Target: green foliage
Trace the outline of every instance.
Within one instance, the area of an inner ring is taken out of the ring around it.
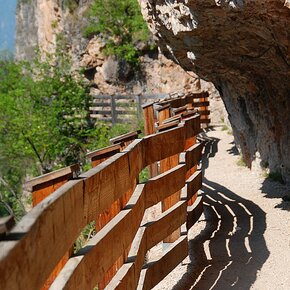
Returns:
[[[140,172],[139,177],[139,182],[142,183],[143,183],[149,180],[149,170],[147,166],[146,168],[145,168]]]
[[[236,163],[238,166],[242,167],[246,167],[246,164],[244,160],[244,157],[241,155]]]
[[[136,46],[139,42],[147,42],[150,38],[150,34],[147,26],[141,14],[139,5],[137,0],[121,0],[117,1],[111,0],[94,0],[89,10],[89,24],[84,31],[84,35],[89,38],[95,35],[101,34],[104,38],[106,42],[105,51],[107,55],[114,55],[119,58],[124,59],[128,62],[135,65],[139,64],[139,52]]]
[[[74,245],[74,253],[77,253],[81,248],[85,246],[89,239],[96,234],[95,226],[95,222],[93,221],[85,227],[82,231],[80,235],[77,239]]]
[[[69,58],[61,50],[53,55],[47,55],[45,60],[37,58],[31,63],[22,62],[18,63],[4,56],[0,61],[0,188],[0,214],[2,215],[14,213],[17,217],[21,217],[25,212],[22,195],[22,185],[26,177],[38,175],[77,162],[85,162],[85,155],[89,144],[103,141],[109,129],[98,124],[92,124],[88,116],[89,104],[91,99],[88,88],[78,72],[72,72]]]

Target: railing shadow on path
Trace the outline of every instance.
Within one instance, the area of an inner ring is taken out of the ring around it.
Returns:
[[[203,182],[202,194],[204,198],[204,212],[205,220],[198,223],[205,223],[205,226],[197,237],[189,241],[189,247],[190,251],[189,256],[190,261],[187,267],[187,271],[173,288],[174,290],[199,289],[203,290],[212,289],[239,289],[244,290],[249,289],[256,279],[258,272],[269,256],[269,254],[264,237],[264,233],[266,229],[266,216],[260,207],[251,201],[243,198],[239,196],[227,188],[205,178],[204,177]],[[205,137],[206,141],[204,158],[203,159],[203,171],[209,166],[209,158],[214,157],[218,149],[218,145],[219,139],[213,138]]]

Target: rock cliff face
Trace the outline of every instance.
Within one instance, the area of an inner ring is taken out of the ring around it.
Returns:
[[[179,1],[144,0],[140,1],[143,14],[156,38],[163,53],[182,66],[185,70],[197,73],[200,77],[213,82],[220,93],[225,103],[236,140],[240,147],[247,165],[251,166],[255,160],[261,165],[281,174],[290,182],[290,33],[290,1],[280,0],[188,0]]]
[[[35,49],[39,48],[43,51],[52,52],[55,47],[57,35],[61,33],[66,37],[67,42],[70,47],[74,57],[78,57],[81,52],[86,46],[87,42],[82,36],[81,30],[86,23],[84,15],[87,7],[91,0],[19,0],[17,11],[16,56],[19,59],[31,59],[35,54]]]
[[[17,28],[16,55],[18,59],[28,59],[33,57],[34,53],[33,49],[38,47],[42,50],[47,51],[53,51],[55,47],[56,35],[61,33],[65,38],[75,62],[76,66],[80,65],[85,68],[87,77],[92,81],[93,85],[92,93],[97,94],[123,94],[137,94],[141,93],[146,94],[151,94],[170,93],[178,91],[194,91],[199,90],[199,78],[195,75],[186,73],[181,67],[157,52],[148,54],[144,53],[141,60],[141,69],[138,73],[134,72],[123,63],[117,62],[114,58],[105,56],[103,52],[104,45],[101,39],[96,37],[89,41],[82,37],[82,30],[86,22],[86,18],[85,13],[89,5],[92,0],[20,0],[17,13]],[[217,97],[216,91],[212,84],[202,81],[201,84],[203,89],[209,90],[218,104],[221,103]],[[220,117],[220,111],[215,116],[214,121],[219,121]],[[67,2],[74,5],[69,9]],[[218,106],[218,112],[222,106]]]

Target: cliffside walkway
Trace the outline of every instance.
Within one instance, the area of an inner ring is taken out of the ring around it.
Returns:
[[[236,165],[240,158],[234,146],[233,137],[219,127],[215,127],[205,135],[207,135],[206,153],[203,159],[203,163],[205,171],[202,190],[204,195],[204,214],[196,225],[189,233],[189,247],[190,255],[167,277],[154,289],[172,289],[176,290],[197,289],[203,290],[212,289],[225,290],[229,289],[282,290],[288,290],[290,286],[290,276],[289,272],[290,258],[290,202],[283,202],[281,198],[287,191],[286,187],[277,182],[267,180],[258,173],[251,172],[248,168]]]

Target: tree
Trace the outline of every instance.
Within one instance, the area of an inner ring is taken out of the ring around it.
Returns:
[[[22,183],[27,176],[33,176],[49,172],[54,169],[78,162],[84,162],[87,148],[100,142],[99,146],[104,145],[109,127],[91,123],[89,116],[89,106],[91,99],[88,86],[84,82],[79,71],[72,71],[69,58],[63,53],[57,50],[57,54],[47,55],[45,60],[37,58],[31,63],[22,62],[18,63],[6,58],[0,60],[0,187],[0,215],[13,211],[16,216],[22,216],[25,212],[22,200]]]

